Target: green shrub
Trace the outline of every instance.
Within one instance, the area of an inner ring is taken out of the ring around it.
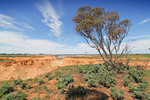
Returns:
[[[84,77],[84,81],[88,81],[88,75],[85,75]]]
[[[32,81],[34,79],[30,78],[28,79],[26,80],[28,81]]]
[[[11,87],[9,83],[5,83],[1,86],[0,87],[0,98],[4,95],[9,93],[13,91],[14,91],[14,90],[12,86]]]
[[[49,88],[48,90],[46,85],[45,85],[43,86],[45,90],[49,93],[50,92]]]
[[[67,79],[68,83],[70,83],[74,81],[73,79],[73,75],[72,77],[71,73],[68,73],[68,78]]]
[[[48,80],[51,80],[53,77],[52,76],[48,76]]]
[[[83,69],[79,67],[78,66],[78,71],[79,73],[83,73]]]
[[[46,79],[47,78],[53,73],[49,72],[46,74],[45,75]]]
[[[129,73],[131,82],[131,81],[138,83],[142,82],[142,76],[144,76],[145,75],[145,71],[141,69],[136,69],[136,68],[133,68],[129,70],[128,74]],[[132,78],[134,78],[132,79]],[[134,80],[133,80],[134,79]]]
[[[123,100],[123,96],[124,92],[121,88],[119,92],[118,91],[116,88],[111,88],[111,92],[110,93],[112,98],[116,100]]]
[[[28,84],[27,87],[27,89],[31,89],[32,88],[31,84]]]
[[[34,82],[37,82],[38,80],[38,78],[34,78]]]
[[[84,87],[83,87],[79,85],[76,89],[72,84],[71,88],[70,85],[66,94],[66,99],[68,99],[74,97],[72,98],[77,97],[81,97],[86,95],[86,91]]]
[[[22,81],[19,77],[16,81],[14,78],[13,82],[13,86],[19,85],[23,82]]]
[[[44,83],[43,79],[39,79],[38,82],[39,85],[44,84]]]
[[[27,94],[20,92],[22,91],[17,91],[17,93],[15,94],[9,94],[4,97],[3,100],[25,100],[25,99],[27,96]]]
[[[144,92],[147,90],[148,85],[144,83],[139,83],[138,85],[134,85],[130,83],[129,86],[130,91],[133,97],[139,99],[143,100],[148,97],[145,97],[148,95]]]
[[[21,89],[25,89],[27,84],[26,82],[22,82],[21,84],[20,82],[20,87]]]
[[[104,65],[103,65],[99,68],[97,78],[98,76],[98,83],[106,87],[110,87],[114,85],[116,81],[114,77],[114,75],[113,71],[108,71]]]
[[[29,100],[43,100],[39,97],[34,97]]]
[[[98,64],[96,64],[92,65],[88,65],[88,67],[86,69],[86,73],[84,77],[85,82],[86,81],[88,81],[89,87],[91,83],[92,84],[90,81],[87,80],[96,80],[93,82],[96,83],[95,81],[98,81],[99,85],[102,85],[106,87],[110,87],[114,86],[114,85],[116,81],[114,77],[114,74],[112,70],[108,70],[108,68],[104,65]]]
[[[93,79],[89,79],[87,83],[88,86],[90,87],[94,87],[96,83],[97,82]]]
[[[61,89],[62,87],[61,88],[60,84],[56,84],[57,89]]]
[[[58,75],[60,76],[58,77],[61,77],[61,80],[57,80],[58,82],[57,81],[56,86],[58,89],[62,89],[65,85],[66,86],[70,83],[74,81],[73,79],[73,75],[72,77],[71,73],[66,74],[62,73]]]
[[[124,86],[128,86],[131,81],[129,78],[129,75],[127,75],[126,77],[125,75],[123,82]]]

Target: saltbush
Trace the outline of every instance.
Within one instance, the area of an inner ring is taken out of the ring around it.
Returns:
[[[13,82],[13,86],[19,85],[23,82],[22,81],[19,77],[16,81],[14,78]]]
[[[108,71],[104,65],[102,65],[99,69],[98,74],[97,78],[98,76],[98,82],[99,84],[104,86],[107,87],[111,87],[115,84],[116,80],[115,80],[113,71]]]
[[[130,83],[129,84],[128,86],[131,93],[134,98],[142,100],[150,100],[148,99],[149,97],[149,93],[144,92],[147,91],[148,85],[148,81],[145,80],[141,77],[145,75],[144,70],[140,69],[133,68],[129,70],[129,75],[127,79],[126,77],[126,81],[128,79],[130,81],[138,83],[137,85],[134,85]]]
[[[39,97],[34,97],[29,100],[43,100]]]
[[[66,99],[72,98],[73,96],[73,98],[85,96],[86,95],[86,91],[84,87],[80,86],[80,85],[76,88],[72,85],[71,87],[70,85],[66,94]]]
[[[58,76],[62,79],[61,80],[57,80],[58,82],[57,81],[56,86],[58,89],[62,89],[65,85],[66,86],[70,83],[74,81],[73,79],[73,75],[72,77],[71,73],[66,74],[62,73]],[[58,83],[59,83],[59,84],[58,85]]]
[[[144,70],[140,69],[133,68],[131,69],[130,69],[128,73],[129,73],[130,77],[130,79],[132,78],[135,79],[131,81],[138,83],[142,82],[142,76],[146,75],[145,74]]]
[[[38,82],[39,85],[44,84],[44,83],[43,79],[39,79]]]
[[[21,84],[20,82],[20,87],[21,89],[25,89],[27,84],[26,82],[22,82]]]
[[[111,88],[111,92],[110,93],[112,98],[116,100],[123,100],[123,96],[124,92],[121,88],[119,92],[116,88],[115,86],[115,88]]]
[[[105,65],[97,64],[93,64],[95,65],[91,65],[87,66],[86,70],[87,69],[86,75],[85,73],[84,80],[87,81],[88,81],[89,86],[90,86],[90,83],[92,86],[91,79],[97,81],[98,81],[99,85],[102,85],[106,87],[112,87],[115,83],[116,80],[115,80],[113,71],[112,70],[108,70],[108,69]],[[94,85],[96,82],[93,83]],[[90,80],[90,81],[89,81],[87,80]]]
[[[87,83],[88,87],[95,87],[96,81],[93,79],[89,79]]]
[[[17,91],[16,94],[9,94],[4,97],[3,100],[25,100],[25,99],[27,96],[27,94],[20,92],[22,91]]]
[[[148,86],[147,84],[143,83],[139,83],[138,85],[134,85],[130,83],[129,86],[130,91],[133,97],[138,99],[145,100],[143,99],[147,98],[148,95],[144,92],[147,90]]]
[[[32,88],[31,84],[28,84],[27,87],[27,89],[31,89]]]
[[[46,74],[45,75],[46,79],[47,78],[53,73],[49,72]]]
[[[48,80],[51,80],[53,77],[52,76],[48,76]]]
[[[10,84],[6,82],[7,83],[5,83],[1,86],[0,87],[0,98],[4,95],[9,93],[15,90],[12,88],[14,87],[10,86]]]

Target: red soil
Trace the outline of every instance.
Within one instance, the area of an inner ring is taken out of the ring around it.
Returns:
[[[52,56],[47,55],[49,56],[30,57],[0,57],[0,59],[14,59],[10,62],[0,63],[0,81],[14,79],[20,78],[22,79],[35,78],[37,76],[48,72],[59,67],[70,65],[77,65],[84,64],[82,65],[89,64],[96,64],[103,63],[102,59],[98,58],[73,58],[67,57],[63,59],[57,58],[51,55]],[[139,65],[141,66],[146,64],[148,62],[146,61],[130,61],[129,65]],[[147,65],[150,66],[150,63]]]

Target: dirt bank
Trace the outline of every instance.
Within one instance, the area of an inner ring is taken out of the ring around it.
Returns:
[[[9,62],[1,62],[0,65],[0,81],[14,79],[19,78],[26,79],[30,78],[34,78],[39,75],[43,74],[59,67],[70,65],[77,65],[84,64],[82,65],[89,64],[96,64],[103,63],[102,59],[98,58],[77,58],[73,57],[57,58],[51,55],[52,56],[48,56],[32,57],[4,57],[0,58],[1,59],[13,59]],[[141,66],[146,64],[148,62],[146,61],[130,61],[129,65],[141,65]],[[150,63],[147,65],[150,66]]]

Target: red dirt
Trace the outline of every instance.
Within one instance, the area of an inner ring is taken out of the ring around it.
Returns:
[[[57,58],[51,55],[46,55],[48,56],[29,57],[0,57],[0,59],[13,59],[12,61],[3,63],[1,61],[0,66],[0,81],[2,81],[7,80],[20,78],[24,80],[30,78],[35,78],[37,76],[48,72],[59,67],[70,65],[77,65],[84,64],[82,65],[89,64],[96,64],[103,63],[102,59],[98,58],[78,58],[72,57],[74,58],[67,57],[63,59]],[[141,66],[146,64],[148,62],[146,61],[130,61],[129,65],[139,65]],[[147,65],[150,66],[150,63]]]

